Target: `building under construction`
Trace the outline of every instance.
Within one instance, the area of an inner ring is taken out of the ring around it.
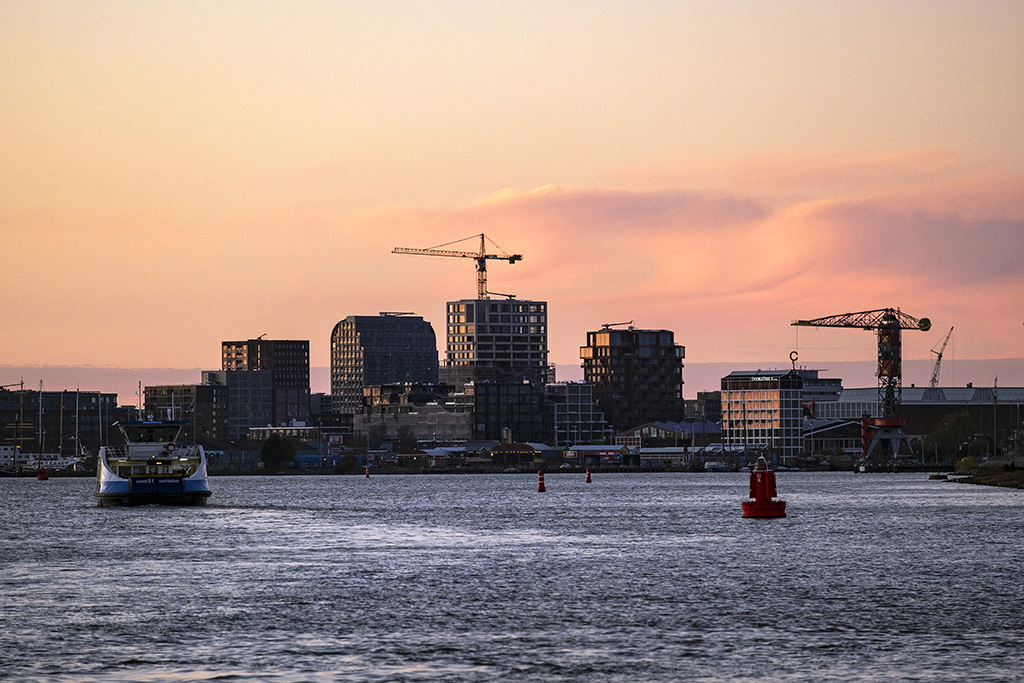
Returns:
[[[538,387],[555,380],[548,364],[547,302],[527,300],[464,299],[447,303],[447,325],[445,361],[440,370],[440,381],[457,386],[471,382],[491,381],[506,382],[529,382]]]

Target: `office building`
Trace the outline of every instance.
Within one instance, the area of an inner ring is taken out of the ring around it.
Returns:
[[[675,344],[673,332],[668,330],[611,329],[607,326],[601,330],[587,333],[587,345],[580,349],[585,381],[593,385],[596,405],[603,412],[607,421],[618,431],[653,421],[681,421],[685,415],[682,394],[682,373],[685,347]]]
[[[363,404],[363,386],[386,385],[399,383],[436,384],[438,380],[438,357],[435,334],[431,325],[421,317],[408,314],[382,313],[378,316],[350,316],[337,323],[331,334],[331,378],[332,408],[336,413],[353,414],[359,412]]]
[[[753,371],[734,371],[721,380],[722,412],[722,433],[726,451],[734,453],[744,453],[754,451],[771,453],[772,463],[792,464],[794,458],[803,451],[802,410],[802,390],[805,376],[799,370],[757,370]]]

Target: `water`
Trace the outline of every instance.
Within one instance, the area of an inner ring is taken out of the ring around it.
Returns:
[[[21,680],[176,681],[186,680],[359,681],[485,680],[710,681],[1022,680],[1024,633],[1024,492],[931,481],[924,475],[778,474],[780,495],[789,502],[787,519],[743,520],[738,504],[746,494],[746,474],[597,474],[589,486],[579,474],[548,474],[546,494],[537,494],[535,475],[213,478],[211,502],[204,508],[98,508],[88,479],[0,479],[0,634],[0,674]]]

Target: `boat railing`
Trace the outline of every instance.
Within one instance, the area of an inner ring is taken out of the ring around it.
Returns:
[[[176,446],[172,453],[160,452],[159,453],[149,449],[145,451],[135,450],[134,454],[128,446],[124,445],[106,446],[105,449],[107,459],[120,460],[147,460],[155,458],[180,459],[182,458],[191,459],[200,457],[200,446],[192,445]]]
[[[128,456],[128,451],[126,446],[105,446],[104,448],[105,454],[108,459],[126,459]]]

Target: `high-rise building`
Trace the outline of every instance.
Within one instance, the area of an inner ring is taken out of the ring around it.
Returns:
[[[355,414],[363,406],[363,386],[402,383],[436,384],[438,380],[438,355],[435,334],[431,325],[421,317],[408,314],[382,313],[378,316],[350,316],[337,323],[331,334],[331,379],[332,407],[335,413]]]
[[[539,386],[554,379],[548,366],[547,301],[467,299],[447,302],[446,359],[441,371],[441,380],[454,385],[483,381],[515,382],[525,380]]]
[[[293,421],[306,421],[309,417],[310,376],[308,340],[268,340],[261,337],[244,341],[222,341],[222,371],[269,371],[272,383],[272,425],[284,426]]]
[[[675,344],[673,332],[668,330],[637,330],[631,326],[624,330],[606,328],[587,333],[587,345],[580,349],[585,382],[593,384],[596,407],[604,412],[606,420],[617,430],[621,431],[647,422],[662,421],[681,421],[684,416],[682,392],[682,373],[685,347]]]

